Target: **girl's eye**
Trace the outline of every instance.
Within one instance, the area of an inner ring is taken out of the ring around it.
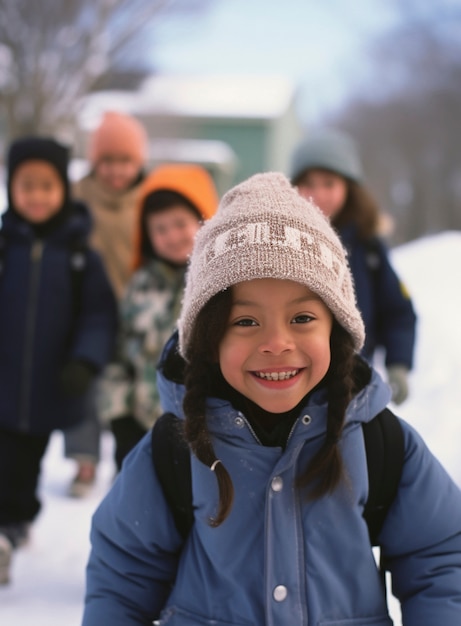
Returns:
[[[315,319],[311,316],[307,314],[302,314],[293,318],[293,323],[298,324],[305,324]]]
[[[247,318],[242,318],[244,319],[240,319],[233,323],[237,326],[242,326],[246,327],[248,326],[252,326],[256,325],[256,322],[254,320]]]

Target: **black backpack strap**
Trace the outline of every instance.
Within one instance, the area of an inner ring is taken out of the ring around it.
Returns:
[[[167,501],[174,516],[176,527],[184,539],[188,536],[194,520],[192,500],[192,489],[190,455],[190,450],[182,436],[182,421],[171,413],[166,413],[157,419],[152,430],[151,442],[153,462]]]
[[[369,494],[363,515],[368,525],[371,545],[378,546],[378,537],[387,512],[395,497],[397,492],[404,460],[404,436],[399,420],[389,409],[385,409],[369,422],[363,424],[363,429],[367,459],[369,483]]]
[[[80,240],[77,239],[71,243],[69,260],[71,275],[72,298],[74,318],[78,317],[81,311],[82,303],[82,295],[84,274],[88,264],[87,253],[88,255],[88,247],[86,241]]]
[[[5,265],[6,245],[6,239],[3,233],[3,232],[0,231],[0,278],[3,274]]]
[[[376,281],[378,273],[381,268],[382,263],[381,254],[381,249],[379,243],[378,237],[371,237],[364,242],[365,250],[365,258],[366,264],[374,280]]]
[[[373,546],[378,545],[377,539],[388,510],[397,492],[404,460],[404,440],[403,433],[399,420],[387,407],[368,423],[363,424],[363,429],[367,459],[369,482],[369,495],[363,514],[369,529],[370,541]],[[182,422],[173,414],[165,412],[156,422],[152,430],[151,440],[153,463],[175,520],[176,527],[184,539],[188,536],[193,523],[192,484],[191,478],[190,451],[182,435]]]

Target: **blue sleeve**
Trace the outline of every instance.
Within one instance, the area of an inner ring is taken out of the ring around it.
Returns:
[[[397,275],[390,262],[388,251],[383,242],[375,240],[380,258],[380,265],[377,274],[377,286],[376,290],[377,304],[376,310],[377,314],[377,343],[383,346],[386,352],[386,365],[399,364],[406,365],[410,370],[413,365],[413,361],[416,330],[416,315],[411,298],[405,286]]]
[[[158,618],[170,592],[175,576],[182,542],[156,476],[151,455],[150,433],[148,433],[126,458],[121,472],[93,516],[91,531],[91,550],[87,568],[85,608],[82,626],[100,626],[105,623],[114,626],[151,626],[153,620]]]
[[[87,263],[82,280],[80,299],[80,312],[77,322],[71,354],[71,359],[78,359],[90,362],[98,371],[102,370],[112,357],[115,346],[118,313],[116,300],[101,259],[98,253],[92,250],[87,250]]]
[[[390,510],[381,533],[380,542],[392,576],[393,593],[400,600],[404,626],[459,626],[461,622],[461,492],[412,427],[402,421],[405,434],[405,461],[397,497]]]

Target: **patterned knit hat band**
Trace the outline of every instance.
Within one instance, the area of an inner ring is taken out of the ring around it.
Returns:
[[[344,251],[338,238],[322,213],[313,205],[301,197],[281,173],[258,174],[228,192],[224,197],[216,215],[204,225],[198,233],[188,272],[182,311],[179,322],[180,350],[185,356],[191,330],[200,311],[213,295],[239,282],[264,278],[288,279],[303,284],[321,297],[338,321],[352,335],[357,351],[363,346],[364,330],[362,321],[356,306],[351,277]]]

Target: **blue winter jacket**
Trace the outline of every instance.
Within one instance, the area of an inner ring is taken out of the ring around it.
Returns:
[[[80,286],[71,277],[71,256],[77,242],[84,242],[90,232],[91,222],[87,208],[81,204],[75,204],[75,209],[67,220],[63,222],[44,239],[36,239],[30,226],[9,209],[2,217],[1,237],[4,244],[0,274],[0,428],[34,434],[46,434],[57,428],[66,428],[83,418],[87,394],[67,396],[61,391],[60,376],[64,365],[72,360],[81,360],[91,365],[96,373],[102,369],[112,355],[116,326],[117,313],[116,302],[99,255],[87,248]]]
[[[410,298],[390,263],[388,251],[383,242],[377,238],[370,239],[365,242],[358,237],[357,228],[351,224],[339,231],[342,242],[348,252],[350,268],[353,276],[358,307],[362,315],[366,331],[366,339],[362,354],[370,361],[377,346],[384,348],[386,365],[399,364],[412,368],[414,351],[416,326],[416,315]]]
[[[320,389],[311,394],[292,431],[285,449],[260,445],[245,416],[222,399],[209,398],[206,415],[216,452],[231,474],[236,496],[230,516],[216,529],[206,522],[216,511],[218,495],[215,474],[193,457],[192,471],[195,524],[183,546],[153,467],[149,433],[125,460],[121,473],[93,516],[91,535],[92,548],[87,569],[87,590],[83,626],[128,626],[156,624],[177,626],[390,626],[385,594],[369,541],[367,526],[362,515],[367,496],[368,480],[362,424],[382,410],[389,400],[389,390],[375,371],[370,382],[350,404],[340,445],[349,477],[332,495],[313,502],[303,501],[292,485],[296,476],[316,451],[325,435],[326,415],[325,392]],[[399,490],[381,531],[380,542],[392,572],[394,593],[401,600],[404,626],[459,626],[461,622],[461,493],[412,427],[402,421],[405,439],[405,460]],[[183,387],[158,375],[165,410],[182,416]]]

